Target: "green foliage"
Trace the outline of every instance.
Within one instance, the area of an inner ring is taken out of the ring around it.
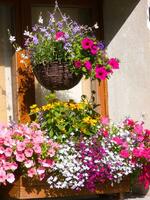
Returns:
[[[93,105],[89,102],[87,100],[85,96],[83,96],[81,102],[77,103],[76,103],[72,100],[65,102],[59,100],[52,94],[46,97],[48,102],[47,104],[39,108],[35,105],[31,107],[31,114],[36,114],[36,121],[41,124],[42,131],[43,130],[45,130],[49,137],[54,139],[60,142],[62,142],[71,137],[73,137],[75,140],[85,136],[88,137],[97,133],[98,129],[99,119],[99,114],[93,109]]]

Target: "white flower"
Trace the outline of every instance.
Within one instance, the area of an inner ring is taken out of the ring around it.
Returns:
[[[94,26],[95,29],[98,29],[99,27],[97,21]]]
[[[51,22],[54,23],[55,21],[54,17],[51,17]]]
[[[43,24],[43,20],[42,16],[39,16],[38,22],[41,24]]]
[[[54,177],[53,182],[56,182],[58,178],[56,177]]]
[[[17,53],[19,51],[23,49],[21,47],[17,47],[16,50]]]
[[[15,42],[16,40],[15,36],[10,36],[9,39],[11,43]]]
[[[30,32],[25,30],[23,34],[25,36],[31,36]]]

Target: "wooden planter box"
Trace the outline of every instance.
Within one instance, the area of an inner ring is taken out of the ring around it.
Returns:
[[[50,189],[48,184],[44,183],[46,182],[33,181],[26,179],[21,176],[20,176],[16,182],[12,185],[7,186],[2,189],[1,190],[1,195],[3,198],[3,200],[11,198],[20,199],[25,199],[44,198],[48,197],[50,198],[59,197],[78,196],[86,196],[98,194],[107,194],[120,193],[120,194],[131,191],[130,190],[130,184],[129,179],[128,177],[121,182],[120,184],[116,184],[112,187],[110,184],[106,184],[98,188],[94,193],[90,192],[89,191],[84,189],[80,191],[76,191],[67,189]]]

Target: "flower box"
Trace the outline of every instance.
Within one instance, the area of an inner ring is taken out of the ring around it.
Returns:
[[[57,197],[77,196],[86,196],[98,194],[105,194],[122,193],[129,192],[130,190],[130,188],[129,177],[128,177],[125,179],[119,184],[115,184],[113,187],[109,184],[107,184],[99,186],[95,192],[89,192],[88,190],[84,189],[77,191],[69,189],[50,189],[49,185],[44,182],[40,182],[36,180],[34,181],[29,179],[29,180],[20,176],[15,182],[13,185],[8,185],[10,186],[5,187],[1,190],[3,199],[4,198],[8,198],[25,199],[43,198],[50,197],[52,198]]]

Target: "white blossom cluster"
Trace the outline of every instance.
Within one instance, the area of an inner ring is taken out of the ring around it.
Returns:
[[[106,156],[102,158],[99,162],[101,162],[105,164],[110,166],[111,173],[113,178],[112,177],[112,182],[115,182],[120,183],[123,179],[126,176],[133,173],[137,168],[141,168],[143,166],[137,163],[133,163],[130,156],[126,159],[120,156],[114,149],[114,142],[112,141],[112,137],[114,136],[110,135],[108,139],[105,138],[101,144],[104,149],[106,153]],[[133,145],[135,141],[134,138],[131,138],[130,133],[129,131],[120,129],[115,135],[115,136],[119,136],[130,144],[128,148],[129,148],[129,151],[132,150]]]
[[[49,177],[47,181],[50,185],[51,188],[64,188],[69,189],[67,188],[75,189],[77,189],[76,190],[81,188],[84,187],[85,180],[89,179],[88,178],[88,174],[86,173],[87,167],[88,166],[83,166],[83,164],[81,161],[81,156],[79,152],[75,149],[75,143],[71,141],[67,141],[67,143],[66,144],[62,144],[62,148],[59,151],[58,155],[58,159],[53,169],[54,172],[60,172],[55,175],[53,175],[53,174]],[[79,175],[82,174],[82,178],[79,178]]]

